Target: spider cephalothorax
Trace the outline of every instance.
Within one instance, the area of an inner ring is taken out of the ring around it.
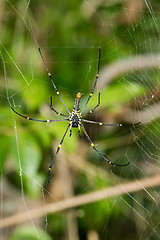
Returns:
[[[48,181],[49,183],[50,172],[55,159],[61,147],[65,137],[69,129],[70,129],[70,137],[72,134],[72,127],[74,128],[78,128],[78,133],[81,138],[80,129],[82,129],[92,148],[105,160],[110,164],[114,165],[115,166],[126,166],[131,162],[128,162],[124,164],[118,164],[114,163],[106,158],[95,146],[85,129],[82,123],[83,122],[94,124],[101,126],[121,126],[119,127],[126,126],[134,126],[139,124],[140,122],[133,124],[113,124],[98,122],[88,120],[84,119],[85,116],[94,112],[100,104],[100,94],[99,92],[98,98],[98,102],[96,106],[92,109],[86,113],[82,115],[82,114],[94,92],[97,82],[99,76],[100,58],[101,54],[101,50],[99,47],[98,68],[96,78],[94,83],[93,88],[86,101],[81,111],[80,112],[80,108],[81,92],[77,93],[73,110],[70,112],[64,102],[52,78],[52,76],[47,67],[42,55],[40,48],[39,47],[39,52],[47,72],[49,77],[56,92],[63,104],[68,113],[68,115],[59,112],[53,108],[52,103],[52,96],[51,98],[50,107],[56,114],[61,116],[66,117],[66,118],[54,120],[41,120],[28,117],[23,115],[19,113],[12,107],[11,108],[16,114],[28,120],[36,121],[41,122],[48,122],[46,123],[52,122],[65,121],[69,121],[69,123],[58,147],[50,166],[49,167]]]

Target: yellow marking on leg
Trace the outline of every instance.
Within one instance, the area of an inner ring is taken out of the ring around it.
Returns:
[[[51,171],[51,168],[49,166],[49,171]]]
[[[95,146],[94,143],[91,143],[91,146],[94,147]]]
[[[111,160],[110,162],[109,160],[109,164],[112,164]]]
[[[45,121],[48,122],[50,122],[50,120]]]
[[[97,74],[96,76],[98,79],[99,75],[99,74]]]
[[[59,95],[59,94],[58,90],[56,93]]]
[[[57,114],[60,115],[60,113]]]
[[[27,121],[28,120],[31,118],[27,117]]]
[[[60,148],[61,148],[62,145],[61,144],[57,147]]]
[[[94,95],[92,94],[94,93],[90,93],[90,96]]]
[[[48,73],[49,78],[51,75],[51,73]]]
[[[92,111],[91,109],[90,113],[94,112]]]
[[[119,124],[119,126],[124,126],[121,124]]]
[[[99,125],[103,125],[100,121]]]

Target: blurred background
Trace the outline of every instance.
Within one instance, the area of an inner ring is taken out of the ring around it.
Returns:
[[[1,0],[0,5],[0,134],[0,172],[1,176],[0,189],[0,239],[14,239],[95,240],[104,239],[117,240],[148,239],[155,240],[160,239],[159,200],[159,188],[160,182],[154,182],[154,177],[159,175],[160,143],[159,131],[160,127],[159,115],[160,111],[159,95],[160,91],[159,77],[160,55],[160,42],[159,38],[160,28],[160,5],[158,0],[99,0],[66,1],[8,0]],[[98,93],[101,92],[101,104],[92,115],[88,115],[85,119],[110,123],[142,123],[133,127],[103,127],[85,123],[84,127],[97,148],[107,159],[119,164],[131,163],[125,167],[112,167],[94,151],[84,135],[80,139],[77,129],[73,129],[72,137],[67,134],[61,149],[53,165],[50,182],[48,185],[48,169],[59,144],[67,127],[67,122],[41,123],[26,120],[17,115],[11,110],[10,105],[18,112],[27,116],[38,119],[61,119],[50,108],[50,97],[52,96],[54,108],[64,114],[68,114],[55,92],[38,51],[40,47],[47,66],[60,93],[68,109],[72,111],[77,92],[82,92],[81,110],[93,87],[98,65],[98,49],[101,48],[100,76],[94,94],[86,108],[86,112],[94,108],[98,101]],[[75,202],[74,198],[89,193],[93,193],[101,199],[97,202],[91,197],[83,204],[83,196],[77,208],[72,208]],[[125,190],[124,183],[140,185],[140,190]],[[99,191],[105,189],[110,190],[110,197],[102,197]],[[72,199],[71,206],[65,212],[65,199]],[[60,202],[62,207],[53,211],[51,206]],[[143,187],[140,181],[145,179],[147,184]],[[118,194],[119,189],[123,190],[123,194]]]

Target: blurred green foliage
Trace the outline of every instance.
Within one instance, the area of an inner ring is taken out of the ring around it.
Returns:
[[[41,187],[37,188],[37,181],[41,186],[47,182],[48,167],[53,157],[57,145],[62,137],[67,125],[66,123],[43,124],[28,121],[15,115],[10,108],[10,103],[20,113],[40,119],[49,119],[58,118],[49,110],[50,96],[53,96],[53,106],[59,111],[65,113],[65,110],[54,90],[48,77],[38,52],[36,40],[40,46],[49,69],[52,74],[56,85],[69,109],[73,109],[74,99],[78,91],[83,92],[82,105],[90,92],[97,69],[98,47],[102,48],[101,68],[117,60],[145,53],[155,53],[160,50],[158,42],[160,18],[157,13],[159,9],[158,1],[150,1],[155,15],[151,16],[146,6],[140,11],[140,16],[136,16],[133,22],[122,21],[126,16],[124,9],[125,5],[121,0],[108,4],[100,3],[91,16],[92,2],[88,6],[85,1],[64,0],[32,1],[6,1],[2,14],[1,41],[6,49],[1,46],[2,55],[0,72],[1,76],[0,104],[1,108],[0,123],[0,166],[2,175],[7,172],[6,178],[21,191],[21,185],[19,176],[20,164],[23,170],[23,180],[25,195],[39,199],[41,195]],[[133,109],[143,110],[143,105],[141,100],[150,93],[150,88],[158,88],[159,73],[147,70],[145,73],[141,71],[128,73],[124,76],[120,76],[104,87],[101,93],[101,104],[97,113],[93,115],[93,120],[107,117],[115,122],[120,121],[121,112],[128,106]],[[130,161],[143,167],[143,160],[149,151],[154,154],[155,148],[146,137],[152,132],[152,141],[158,146],[156,135],[159,128],[159,121],[156,128],[152,123],[144,130],[137,132],[133,130],[139,141],[139,146],[135,143],[130,130],[113,128],[105,131],[86,125],[87,130],[98,144],[99,149],[116,161]],[[114,206],[115,198],[107,201],[107,207],[110,211],[106,210],[106,201],[81,207],[85,214],[79,221],[79,232],[87,232],[91,227],[95,228],[100,232],[105,228],[104,224],[110,219],[109,225],[113,220],[112,230],[118,220],[128,213]],[[63,153],[67,156],[76,154],[79,138],[77,132],[73,131],[72,137],[66,136],[63,146]],[[64,233],[65,223],[60,216],[52,216],[47,220],[58,223],[53,230],[49,225],[48,230],[54,239],[59,239]],[[137,178],[141,177],[141,172],[132,168],[126,173],[124,169],[117,169],[112,169],[116,175],[126,179]],[[107,174],[104,180],[99,177],[95,177],[94,184],[90,184],[89,191],[112,185],[113,184]],[[16,239],[36,239],[32,229],[26,227],[16,230]],[[88,178],[84,172],[76,182],[74,191],[78,194],[88,185]],[[105,161],[98,158],[95,152],[91,151],[87,160],[108,171],[108,166]],[[88,107],[93,108],[97,103],[97,88]],[[51,239],[44,230],[36,228],[43,240]],[[145,142],[148,152],[140,151],[141,141]],[[93,224],[89,221],[94,211]],[[125,227],[122,219],[122,225],[118,222],[125,232]],[[80,239],[87,239],[84,233]],[[136,239],[131,236],[122,239]],[[130,206],[133,200],[128,199]],[[144,105],[149,103],[144,99]],[[114,239],[114,233],[109,239]],[[14,234],[9,239],[15,239]],[[156,148],[156,155],[160,150]],[[54,169],[52,176],[56,173]],[[134,229],[134,222],[131,223]],[[85,143],[85,139],[80,140]],[[27,12],[23,11],[27,8]]]
[[[36,240],[37,238],[41,240],[50,240],[52,239],[52,240],[55,238],[52,238],[45,232],[47,231],[45,231],[40,228],[36,227],[36,229],[34,229],[30,226],[26,225],[23,226],[18,229],[18,231],[16,230],[9,239],[10,240],[14,240],[16,238],[18,240]]]

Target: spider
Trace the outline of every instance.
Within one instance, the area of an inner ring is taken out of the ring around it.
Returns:
[[[105,160],[110,164],[116,166],[122,167],[126,166],[130,164],[130,161],[125,164],[118,164],[114,163],[106,158],[95,146],[85,129],[82,123],[83,122],[94,124],[101,126],[120,126],[118,127],[127,126],[134,126],[139,124],[142,122],[138,122],[133,124],[112,124],[99,122],[91,121],[82,118],[89,114],[91,114],[99,107],[100,103],[100,92],[99,92],[97,105],[92,109],[86,113],[84,115],[83,113],[89,101],[93,94],[98,80],[99,74],[100,63],[101,55],[101,48],[99,48],[98,61],[98,68],[95,81],[91,92],[81,111],[80,110],[80,101],[82,96],[80,92],[78,92],[75,99],[75,103],[72,111],[70,112],[64,102],[54,82],[51,74],[49,71],[45,62],[42,54],[40,48],[38,48],[40,55],[46,70],[53,86],[56,92],[68,113],[67,115],[59,112],[52,106],[52,97],[50,97],[50,107],[56,114],[66,118],[54,120],[42,120],[36,119],[23,115],[19,113],[11,106],[11,109],[18,115],[28,120],[47,123],[52,122],[64,121],[68,121],[69,123],[61,140],[59,145],[58,146],[55,154],[51,163],[49,167],[48,176],[48,182],[50,182],[50,174],[52,167],[53,164],[62,146],[62,144],[66,135],[69,129],[70,133],[69,135],[71,138],[72,132],[72,128],[78,128],[78,133],[81,138],[81,135],[80,130],[82,129],[92,148]]]

